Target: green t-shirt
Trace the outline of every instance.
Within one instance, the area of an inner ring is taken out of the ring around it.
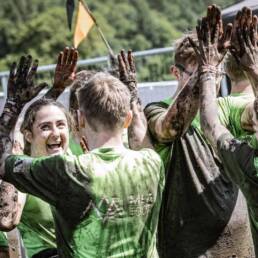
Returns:
[[[6,233],[1,231],[0,232],[0,248],[3,247],[7,247],[8,249],[8,241],[6,235]]]
[[[162,161],[154,151],[147,149],[139,151],[134,151],[123,148],[100,148],[78,157],[72,156],[57,156],[34,159],[24,156],[11,156],[6,160],[4,180],[11,182],[20,190],[34,195],[44,200],[53,206],[53,214],[55,222],[58,251],[60,258],[67,258],[73,257],[77,258],[122,257],[156,257],[156,231],[164,181],[164,169]]]
[[[56,248],[56,242],[55,235],[54,222],[53,218],[49,204],[38,198],[31,195],[27,195],[26,202],[22,214],[21,221],[18,226],[18,228],[21,234],[23,241],[28,257],[32,257],[35,254],[45,249],[52,248]]]
[[[249,146],[246,142],[240,141],[236,139],[232,139],[232,135],[228,134],[223,134],[218,141],[218,151],[224,165],[229,176],[239,187],[242,191],[246,198],[248,206],[249,212],[250,222],[255,248],[256,256],[258,256],[258,151]]]
[[[224,233],[232,214],[239,215],[234,210],[238,195],[238,189],[230,180],[225,173],[220,160],[206,140],[200,127],[200,118],[198,114],[185,134],[171,142],[171,139],[160,139],[156,131],[155,123],[167,110],[168,106],[173,102],[171,98],[162,102],[149,104],[145,109],[149,129],[152,136],[154,145],[156,150],[164,161],[166,174],[166,181],[159,223],[158,238],[158,249],[161,258],[180,257],[189,258],[210,255],[209,250],[219,242],[235,241],[240,248],[248,242],[246,246],[252,250],[252,245],[250,237],[246,237],[245,233],[238,239],[234,236]],[[237,133],[241,131],[240,125],[241,115],[246,105],[249,101],[249,98],[243,98],[227,97],[218,99],[220,111],[220,119],[224,125]],[[223,251],[227,252],[229,248],[225,245],[219,246],[215,247],[221,250],[223,256]],[[246,214],[247,220],[241,220],[248,225],[248,215]],[[245,253],[248,258],[250,253]],[[221,238],[225,237],[225,241]]]
[[[83,151],[80,145],[81,144],[78,144],[72,136],[70,136],[69,141],[69,148],[72,154],[78,156],[83,154]]]

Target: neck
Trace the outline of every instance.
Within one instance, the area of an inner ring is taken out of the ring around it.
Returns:
[[[249,81],[247,80],[243,80],[245,81],[236,82],[238,83],[232,82],[232,86],[231,93],[240,93],[253,94],[252,86],[251,85]]]
[[[92,132],[87,132],[86,135],[87,142],[90,150],[92,150],[96,148],[107,147],[115,147],[124,148],[123,142],[122,139],[122,133],[112,132],[106,132],[98,133],[94,132],[90,131]]]

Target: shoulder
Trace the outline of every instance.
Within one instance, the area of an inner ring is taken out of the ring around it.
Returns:
[[[160,156],[154,150],[146,148],[145,148],[138,151],[130,151],[131,153],[131,158],[133,155],[137,163],[141,162],[140,163],[147,168],[156,169],[161,170],[163,167],[163,163]]]
[[[249,95],[245,94],[247,95],[231,96],[221,97],[217,98],[217,102],[219,106],[224,107],[224,106],[241,107],[245,106],[252,101],[254,100],[253,96]]]

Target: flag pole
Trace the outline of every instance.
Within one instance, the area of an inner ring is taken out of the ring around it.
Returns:
[[[104,35],[95,18],[91,12],[88,7],[84,2],[83,0],[79,0],[83,5],[93,20],[100,35],[100,36],[102,39],[108,50],[110,55],[113,56],[115,56],[113,51]]]

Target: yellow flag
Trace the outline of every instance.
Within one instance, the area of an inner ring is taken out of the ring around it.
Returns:
[[[90,30],[94,24],[94,21],[82,3],[79,0],[79,5],[77,18],[75,30],[74,35],[74,47],[77,48],[80,43],[87,35]]]

